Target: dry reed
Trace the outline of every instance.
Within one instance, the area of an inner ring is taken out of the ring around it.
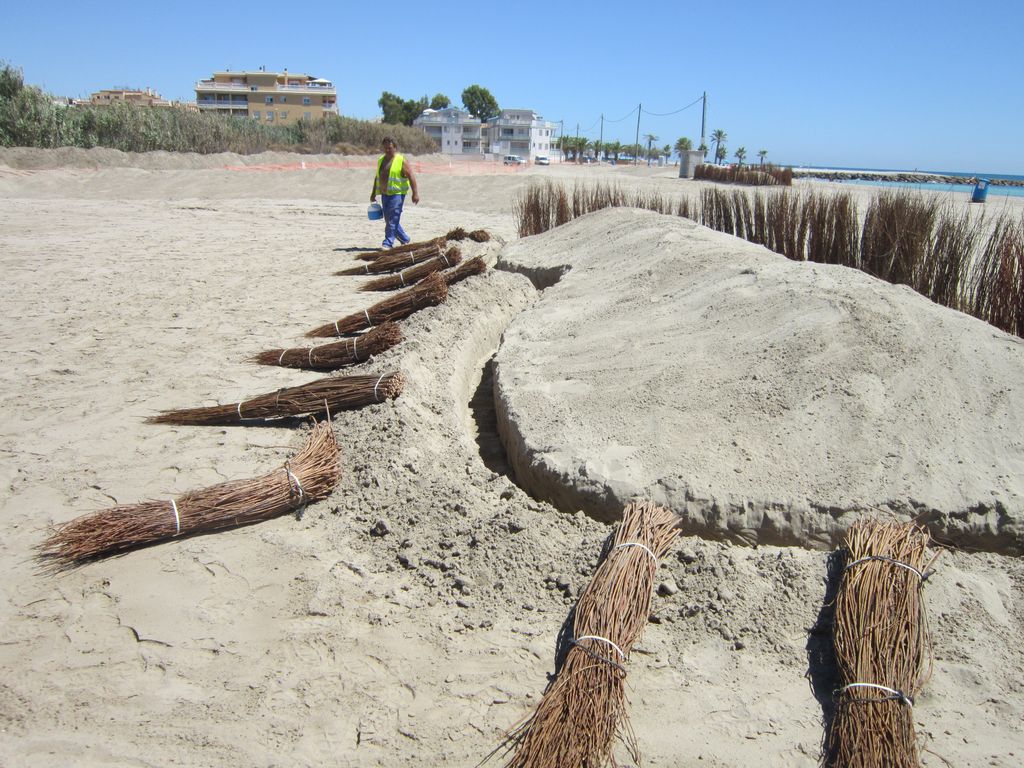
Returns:
[[[350,335],[365,329],[385,322],[404,319],[420,309],[442,303],[447,297],[447,283],[437,272],[428,276],[415,286],[379,302],[364,310],[348,315],[333,322],[325,324],[307,332],[306,337],[325,337]]]
[[[933,249],[933,232],[939,212],[939,203],[935,198],[895,191],[881,193],[873,199],[867,210],[861,238],[861,268],[869,274],[892,283],[906,284],[916,289],[921,285],[920,274],[926,258]]]
[[[390,253],[364,265],[349,268],[333,273],[338,276],[367,275],[394,272],[438,256],[443,252],[440,244],[431,244],[424,247],[399,253]]]
[[[483,258],[478,256],[466,262],[459,264],[455,269],[444,272],[441,276],[449,287],[452,285],[475,275],[481,274],[486,271],[487,266]]]
[[[447,242],[469,239],[479,243],[488,242],[492,237],[486,230],[480,229],[467,232],[464,228],[458,227],[442,236],[424,241],[411,242],[388,249],[377,250],[359,255],[355,258],[367,261],[375,261],[381,258],[414,251],[431,246],[443,247]]]
[[[368,282],[358,289],[363,292],[382,291],[388,291],[411,287],[430,274],[455,267],[461,262],[461,250],[457,247],[453,246],[443,253],[392,275],[384,276]]]
[[[927,555],[928,534],[921,526],[885,521],[861,520],[850,528],[844,543],[846,563],[835,601],[833,641],[841,685],[837,692],[838,708],[826,740],[822,764],[847,768],[916,768],[920,765],[912,702],[931,674],[931,661],[926,612],[922,598],[923,586],[934,558]]]
[[[332,370],[360,363],[398,344],[402,339],[401,329],[394,322],[386,322],[364,333],[342,341],[312,347],[276,349],[264,351],[252,358],[254,362],[264,365],[276,365],[286,367],[315,370]]]
[[[1009,333],[1024,337],[1024,220],[1015,222],[1004,216],[995,222],[984,248],[978,259],[970,286],[968,303],[971,314]]]
[[[171,500],[121,505],[80,517],[55,527],[36,551],[46,567],[58,570],[74,567],[95,559],[121,554],[141,547],[179,538],[257,523],[301,508],[307,504],[328,497],[340,477],[338,446],[330,422],[321,422],[314,427],[304,448],[280,469],[257,478],[231,481],[186,493]]]
[[[639,750],[629,725],[625,686],[627,656],[648,620],[658,560],[665,555],[678,532],[676,515],[648,501],[627,505],[622,521],[605,556],[574,609],[572,620],[572,637],[562,663],[534,713],[506,739],[505,748],[515,752],[505,765],[509,768],[571,768],[615,764],[612,752],[614,739],[619,736],[634,760],[639,760]]]
[[[403,389],[404,377],[400,372],[381,375],[328,377],[295,387],[285,388],[232,404],[166,411],[147,419],[147,423],[183,425],[220,425],[239,424],[260,420],[309,415],[326,415],[334,411],[355,409],[397,397]]]

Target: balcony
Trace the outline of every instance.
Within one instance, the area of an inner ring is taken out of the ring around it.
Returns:
[[[248,102],[245,100],[218,100],[210,98],[201,98],[196,101],[197,107],[208,109],[235,109],[248,110]]]
[[[271,90],[289,92],[301,92],[306,91],[315,92],[319,94],[337,93],[333,84],[312,82],[304,84],[296,84],[290,85],[274,84],[273,86],[231,82],[197,81],[195,87],[196,92],[212,91],[243,92],[250,92],[254,87],[263,92]]]
[[[196,92],[213,90],[218,91],[234,91],[247,92],[250,90],[250,86],[244,83],[205,81],[197,81],[195,87]]]
[[[319,83],[311,82],[304,84],[292,84],[286,85],[276,84],[275,89],[279,91],[293,91],[297,92],[309,90],[313,91],[322,92],[326,91],[333,92],[336,90],[334,85],[330,83]]]

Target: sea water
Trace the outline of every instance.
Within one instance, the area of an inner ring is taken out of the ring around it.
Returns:
[[[974,182],[956,183],[929,183],[855,179],[838,181],[833,183],[915,189],[942,192],[972,194],[975,187]],[[981,178],[992,180],[1001,179],[1024,181],[1024,176],[1005,174],[992,174],[936,171],[873,169],[864,169],[832,167],[824,170],[867,171],[887,173],[932,173],[943,176],[962,177],[966,179]],[[989,185],[988,196],[991,200],[992,196],[1024,197],[1024,187],[1011,186]],[[815,170],[812,168],[801,168],[801,170]]]

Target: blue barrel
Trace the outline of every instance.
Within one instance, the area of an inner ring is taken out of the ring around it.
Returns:
[[[984,203],[986,200],[990,184],[989,179],[978,179],[972,195],[971,203]]]

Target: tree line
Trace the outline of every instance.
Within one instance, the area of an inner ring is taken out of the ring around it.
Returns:
[[[657,146],[659,138],[652,134],[645,134],[643,143],[624,144],[617,141],[603,142],[582,137],[563,136],[558,139],[556,146],[569,161],[577,161],[587,156],[600,157],[617,161],[624,157],[654,160],[661,156],[670,157],[674,153],[681,159],[684,152],[691,151],[693,147],[692,141],[687,137],[679,137],[673,145]],[[719,164],[727,158],[727,150],[725,144],[728,136],[724,130],[718,129],[712,133],[711,140],[715,145],[714,157]],[[740,146],[734,154],[739,165],[743,165],[747,156],[747,148]],[[768,154],[767,150],[761,149],[758,153],[762,167]],[[709,151],[707,145],[701,144],[698,148],[706,158]]]
[[[413,122],[426,109],[438,110],[450,107],[452,102],[449,97],[442,93],[437,93],[429,101],[425,95],[418,99],[404,99],[393,93],[384,90],[377,104],[382,110],[384,124],[412,126]],[[488,89],[473,83],[461,92],[461,101],[464,109],[481,120],[485,121],[498,115],[500,111],[497,101]]]

